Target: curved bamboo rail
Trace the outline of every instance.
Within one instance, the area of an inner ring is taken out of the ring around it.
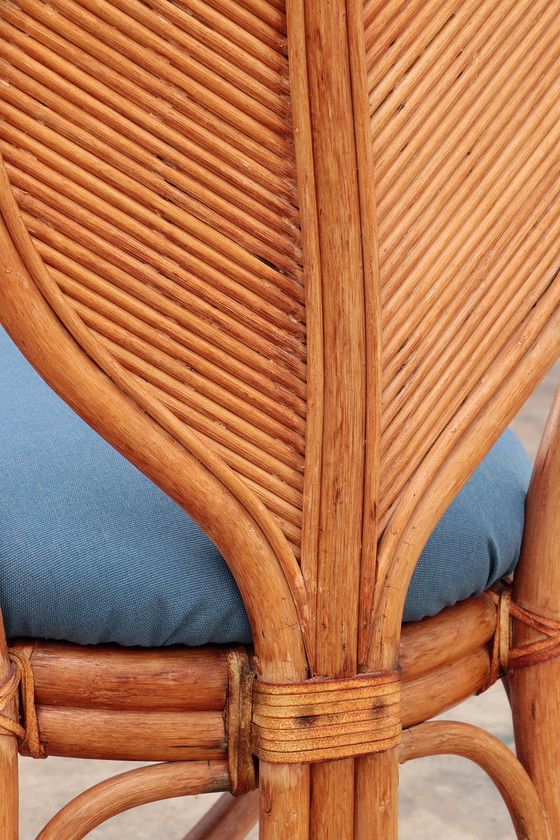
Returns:
[[[37,640],[29,652],[34,677],[35,695],[41,740],[48,754],[99,758],[124,757],[149,761],[226,758],[227,743],[235,741],[230,730],[234,716],[230,707],[232,690],[228,680],[227,649],[124,649],[113,646],[84,647],[67,643]],[[404,626],[401,645],[403,725],[409,726],[449,708],[479,690],[486,682],[490,666],[490,645],[496,621],[496,606],[490,597],[483,595],[445,610],[437,616]],[[13,643],[14,650],[30,649],[26,642]]]
[[[203,518],[206,529],[232,564],[232,569],[248,607],[249,617],[264,629],[253,628],[256,647],[264,668],[277,668],[276,650],[283,637],[286,645],[284,663],[293,662],[295,649],[300,651],[296,673],[304,675],[306,668],[302,640],[293,644],[300,633],[296,610],[285,572],[298,592],[297,601],[305,613],[304,586],[299,569],[280,529],[263,505],[234,473],[144,387],[134,381],[94,337],[64,299],[34,247],[14,199],[5,168],[0,166],[0,207],[4,221],[0,234],[3,242],[2,259],[7,280],[0,286],[3,320],[16,331],[20,312],[19,307],[34,297],[35,309],[28,308],[29,350],[34,346],[34,361],[39,370],[48,365],[47,376],[55,388],[57,381],[69,400],[68,372],[75,366],[69,377],[77,386],[72,397],[73,402],[101,433],[114,440],[114,420],[105,427],[99,410],[92,412],[92,405],[109,404],[112,419],[118,413],[124,426],[120,442],[121,450],[142,465],[144,469],[199,521]],[[263,581],[278,589],[273,601],[281,611],[286,611],[272,637],[263,632],[271,618],[270,605],[265,606],[260,587]],[[89,393],[81,393],[75,374],[88,368]],[[267,573],[257,579],[249,572],[258,564],[270,563]],[[223,500],[220,515],[203,501],[217,496]],[[235,528],[224,528],[228,499]],[[147,446],[138,444],[148,435],[153,438],[152,464]],[[59,348],[56,363],[49,357],[49,349],[53,344]],[[165,481],[161,472],[164,458],[169,463]],[[179,479],[177,472],[178,456],[185,466]],[[153,418],[151,427],[138,404]],[[54,313],[67,325],[69,332],[64,329]],[[263,611],[259,619],[255,615],[261,606]],[[287,585],[289,590],[283,595],[279,594]],[[82,348],[87,348],[89,356],[84,356]],[[283,679],[289,678],[283,666]],[[247,585],[255,592],[243,591]],[[285,561],[281,569],[279,556]],[[37,327],[30,325],[34,317]]]
[[[117,814],[142,804],[166,798],[224,790],[228,785],[228,775],[227,762],[193,762],[164,764],[134,769],[102,782],[79,795],[54,816],[37,836],[37,840],[80,840],[96,827]]]
[[[499,739],[476,726],[457,722],[438,721],[420,724],[403,732],[403,739],[398,753],[401,764],[411,759],[440,754],[453,754],[468,758],[481,766],[497,786],[509,810],[519,840],[551,840],[534,785],[518,759]]]

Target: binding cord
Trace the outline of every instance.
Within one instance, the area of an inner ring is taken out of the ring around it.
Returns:
[[[23,724],[3,714],[0,714],[0,734],[8,734],[13,735],[18,739],[20,751],[34,758],[47,758],[46,753],[40,741],[34,694],[34,680],[32,667],[28,656],[20,650],[9,649],[9,658],[12,664],[11,674],[8,678],[0,687],[0,710],[4,710],[12,700],[17,697],[19,688],[21,692],[21,717]]]
[[[490,687],[499,677],[519,668],[539,664],[560,656],[560,621],[540,615],[518,604],[511,599],[511,589],[508,587],[499,592],[491,590],[487,593],[497,605],[497,620],[493,643],[491,665],[488,679],[480,693]],[[516,648],[511,647],[511,621],[512,617],[542,634],[543,638]]]

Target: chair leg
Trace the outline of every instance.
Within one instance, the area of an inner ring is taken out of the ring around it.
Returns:
[[[384,840],[397,840],[398,834],[398,775],[399,771],[398,748],[364,757],[358,760],[356,778],[356,827],[355,834],[356,840],[370,840],[375,837]]]
[[[18,806],[19,802],[18,781],[18,745],[16,737],[2,729],[0,720],[0,840],[18,840]],[[12,667],[8,655],[1,617],[0,615],[0,687],[8,682],[12,671]],[[11,700],[4,709],[0,709],[0,713],[15,719],[17,712],[16,700]]]
[[[294,765],[272,764],[261,760],[259,766],[260,808],[259,840],[309,840],[310,782],[309,765]]]
[[[274,766],[261,761],[261,809],[260,840],[352,840],[396,840],[398,832],[398,750],[392,750],[358,759],[342,759],[313,765],[309,768],[300,765]],[[311,791],[306,801],[306,773],[311,777]],[[284,789],[282,781],[288,782]]]
[[[560,621],[560,393],[559,389],[543,438],[535,466],[527,501],[525,532],[521,559],[514,579],[513,600],[521,606],[556,622]],[[509,678],[510,698],[512,709],[517,753],[535,785],[545,811],[551,838],[560,838],[560,656],[532,665],[515,669]],[[530,643],[542,638],[541,634],[514,620],[513,648]],[[556,654],[560,642],[557,638]]]
[[[512,679],[511,697],[516,747],[518,756],[535,785],[544,809],[551,839],[560,837],[560,661],[556,661],[525,669],[516,674]]]
[[[0,840],[17,840],[18,836],[18,787],[17,764],[18,755],[16,738],[12,736],[0,737],[0,788],[1,792],[0,801]]]
[[[354,835],[355,761],[352,757],[312,765],[311,771],[312,788],[311,801],[311,817],[310,840],[353,840]]]

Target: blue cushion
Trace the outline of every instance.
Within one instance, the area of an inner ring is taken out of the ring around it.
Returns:
[[[229,569],[209,539],[183,511],[85,424],[43,382],[0,329],[0,601],[8,635],[47,637],[83,643],[117,642],[126,645],[200,644],[251,641],[246,613]],[[416,620],[481,591],[497,579],[511,572],[517,559],[522,531],[524,502],[530,471],[529,460],[514,435],[505,433],[448,510],[427,545],[414,576],[407,601],[405,620]]]

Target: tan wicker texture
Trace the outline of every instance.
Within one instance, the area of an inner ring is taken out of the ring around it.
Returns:
[[[485,687],[508,659],[509,617],[502,598],[502,632],[490,653],[497,606],[485,595],[400,633],[407,584],[426,540],[449,503],[560,352],[560,9],[554,0],[133,0],[0,0],[0,319],[38,370],[66,401],[198,521],[221,550],[236,577],[252,623],[256,654],[250,675],[240,654],[182,651],[177,683],[192,690],[194,707],[179,707],[157,652],[130,656],[130,666],[145,675],[147,702],[134,690],[100,692],[97,676],[101,670],[114,688],[127,656],[46,644],[34,652],[40,733],[51,750],[64,754],[194,760],[182,789],[245,791],[254,784],[250,740],[259,756],[261,840],[397,840],[397,760],[453,749],[482,763],[502,790],[520,838],[553,840],[560,831],[560,659],[541,662],[536,699],[527,668],[516,671],[511,684],[523,764],[487,735],[468,727],[423,724],[429,716]],[[558,408],[544,439],[530,494],[527,533],[512,615],[537,615],[536,623],[520,632],[519,646],[536,644],[535,627],[558,628],[559,520],[550,497],[560,497]],[[181,771],[155,770],[117,779],[69,804],[39,836],[75,839],[106,815],[173,790]],[[240,838],[250,824],[253,799],[243,813],[226,798],[189,838]],[[0,775],[8,791],[0,807],[0,840],[16,840],[15,738],[0,737]],[[309,698],[318,675],[327,699],[311,709],[293,696]],[[0,685],[10,683],[10,660],[0,633]],[[391,686],[403,664],[402,709]],[[7,695],[3,718],[16,719],[15,698]],[[366,686],[354,709],[354,680]],[[389,701],[377,689],[389,679]],[[411,726],[399,750],[400,729]]]
[[[557,119],[559,55],[558,9],[551,3],[412,2],[403,9],[371,1],[365,6],[369,95],[373,126],[383,308],[383,481],[380,495],[382,519],[448,422],[484,376],[502,363],[501,379],[510,373],[507,358],[513,337],[523,333],[535,306],[548,311],[558,304],[556,286],[550,286],[558,270],[558,222],[556,210],[560,132]]]
[[[65,296],[111,353],[187,424],[266,501],[294,545],[300,544],[305,398],[305,339],[302,275],[294,181],[293,141],[289,117],[283,15],[276,11],[262,24],[235,3],[196,18],[170,3],[155,4],[153,11],[138,3],[47,6],[33,0],[29,5],[5,6],[2,13],[2,87],[3,149],[11,182],[38,252]],[[239,45],[230,50],[222,31],[238,33]],[[239,17],[250,29],[244,33],[236,22]]]

